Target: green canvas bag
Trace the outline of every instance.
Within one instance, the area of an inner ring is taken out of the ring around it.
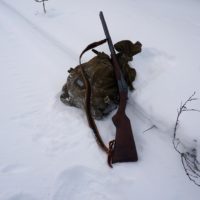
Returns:
[[[91,99],[90,97],[91,112],[92,116],[96,119],[101,119],[108,114],[117,107],[119,102],[118,89],[112,64],[111,59],[108,55],[103,52],[99,52],[93,49],[93,52],[97,55],[87,62],[79,65],[74,68],[68,69],[69,75],[65,84],[62,89],[62,93],[60,97],[62,102],[68,105],[77,107],[83,109],[85,108],[85,97],[86,89],[83,76],[81,72],[81,66],[84,70],[85,76],[89,82],[91,89]],[[122,72],[130,90],[133,90],[132,82],[135,80],[136,74],[135,69],[131,68],[127,62],[132,61],[133,56],[140,52],[142,46],[140,42],[133,43],[128,40],[124,40],[119,42],[114,45],[115,49],[118,51],[117,56]],[[82,53],[80,57],[88,50],[100,45],[105,42],[105,40],[99,42],[93,43],[86,48]]]

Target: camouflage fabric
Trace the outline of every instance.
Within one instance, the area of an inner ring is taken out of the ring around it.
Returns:
[[[132,85],[132,83],[135,79],[136,75],[136,70],[128,65],[128,62],[133,60],[133,56],[141,52],[141,50],[142,44],[139,42],[137,41],[134,45],[131,41],[127,40],[123,40],[115,44],[114,47],[119,53],[117,55],[118,60],[120,64],[121,69],[128,86],[129,86],[129,89],[132,90],[134,89]]]
[[[102,119],[102,117],[108,114],[117,107],[119,101],[117,84],[115,78],[113,67],[109,56],[103,52],[99,52],[95,51],[97,55],[89,61],[69,70],[69,75],[67,81],[63,87],[62,92],[60,98],[62,102],[68,105],[73,106],[84,109],[85,99],[85,93],[86,89],[84,83],[81,73],[80,67],[81,65],[84,69],[86,76],[90,83],[92,92],[91,97],[91,110],[92,114],[95,119]],[[135,80],[136,75],[136,71],[128,65],[128,62],[131,61],[133,56],[141,51],[141,43],[137,42],[134,45],[131,41],[126,40],[118,42],[114,45],[115,49],[119,52],[117,56],[123,74],[128,85],[130,90],[133,90],[132,82]]]

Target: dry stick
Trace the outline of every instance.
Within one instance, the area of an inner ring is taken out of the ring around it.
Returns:
[[[151,130],[151,129],[156,128],[157,128],[156,125],[152,125],[152,126],[142,132],[144,133]]]
[[[36,2],[41,3],[42,1],[43,5],[43,9],[45,14],[46,14],[45,1],[49,1],[47,0],[35,0]]]
[[[197,149],[193,148],[191,153],[187,151],[185,152],[181,152],[178,148],[180,144],[184,147],[183,143],[181,142],[179,138],[177,138],[177,130],[179,123],[179,119],[182,113],[184,112],[193,111],[200,112],[200,110],[192,109],[188,109],[187,106],[188,103],[194,101],[198,99],[193,97],[195,96],[195,91],[185,102],[183,105],[182,102],[178,111],[177,110],[178,114],[176,120],[175,127],[174,125],[173,143],[174,149],[179,153],[181,157],[181,161],[186,174],[191,181],[198,186],[200,186],[200,183],[196,182],[199,180],[200,180],[200,163],[197,159],[196,150]]]

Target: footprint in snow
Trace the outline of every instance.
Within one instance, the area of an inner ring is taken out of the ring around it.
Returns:
[[[61,173],[58,179],[58,184],[57,182],[58,187],[53,198],[53,200],[64,200],[68,199],[73,200],[80,200],[78,199],[84,200],[88,200],[92,199],[99,200],[111,200],[105,192],[104,183],[100,180],[98,180],[98,177],[103,177],[103,174],[98,174],[102,172],[100,172],[83,166],[78,166],[68,169]]]
[[[23,193],[25,194],[21,193],[20,194],[16,194],[5,200],[38,200],[36,198],[29,194]]]
[[[15,164],[10,164],[12,165],[8,165],[1,168],[0,171],[2,173],[21,173],[27,171],[27,168],[21,165]]]

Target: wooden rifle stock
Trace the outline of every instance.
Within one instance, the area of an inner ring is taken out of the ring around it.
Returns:
[[[116,128],[116,136],[113,149],[112,148],[111,157],[111,161],[112,163],[123,162],[133,162],[138,160],[137,152],[136,147],[134,140],[130,121],[125,112],[128,93],[128,87],[126,83],[122,73],[119,65],[111,38],[104,18],[102,10],[100,13],[100,17],[104,31],[108,44],[111,53],[111,57],[114,68],[116,78],[118,86],[119,92],[119,98],[120,100],[118,110],[116,114],[114,115],[112,119],[114,124]]]

